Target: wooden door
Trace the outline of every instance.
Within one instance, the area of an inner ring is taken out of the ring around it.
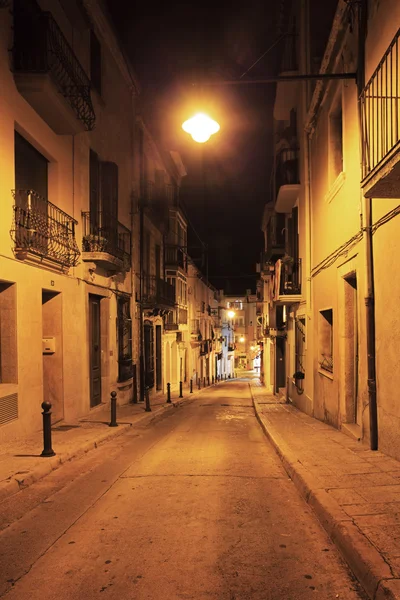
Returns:
[[[89,367],[90,373],[90,406],[93,407],[101,403],[101,340],[100,317],[100,303],[101,299],[97,296],[89,295],[89,356],[90,363]]]

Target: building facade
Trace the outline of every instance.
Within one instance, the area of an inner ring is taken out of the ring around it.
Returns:
[[[119,389],[121,402],[131,400],[133,393],[132,364],[139,358],[132,355],[132,314],[134,310],[135,282],[131,276],[132,236],[132,195],[134,183],[132,152],[135,104],[138,88],[135,77],[119,49],[117,40],[105,14],[97,2],[15,0],[10,8],[0,11],[1,41],[1,154],[0,295],[1,331],[0,386],[0,436],[3,440],[26,434],[41,427],[41,403],[46,400],[52,404],[53,421],[74,419],[107,400],[111,389]]]
[[[262,228],[265,235],[265,250],[260,263],[263,286],[263,327],[264,333],[263,378],[272,391],[286,394],[287,399],[306,412],[398,458],[400,454],[400,440],[396,430],[400,415],[390,391],[396,379],[395,358],[397,315],[394,305],[397,286],[394,270],[390,268],[397,254],[396,219],[400,194],[397,175],[399,133],[397,125],[399,112],[398,29],[400,6],[391,0],[379,2],[326,2],[322,12],[319,2],[285,2],[282,20],[283,45],[278,57],[278,75],[313,74],[317,79],[278,82],[274,113],[275,159],[271,197],[265,208]]]

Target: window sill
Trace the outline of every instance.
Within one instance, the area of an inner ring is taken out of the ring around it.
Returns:
[[[318,372],[319,374],[323,376],[332,381],[334,377],[332,372],[327,371],[320,368],[319,367]]]
[[[327,193],[324,198],[326,203],[330,203],[340,190],[344,183],[346,179],[346,175],[344,171],[342,171],[337,177],[333,183],[330,187]]]

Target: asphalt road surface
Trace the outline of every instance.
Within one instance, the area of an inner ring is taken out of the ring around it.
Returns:
[[[365,597],[310,509],[299,496],[255,418],[247,382],[232,381],[215,386],[166,416],[117,438],[82,458],[66,465],[0,505],[0,596],[15,600],[215,600],[277,600],[334,599],[351,600]]]

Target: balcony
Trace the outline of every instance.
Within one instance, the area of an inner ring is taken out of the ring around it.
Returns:
[[[68,268],[77,264],[80,253],[75,238],[75,226],[77,222],[70,216],[32,190],[12,190],[15,203],[13,207],[14,213],[14,220],[10,235],[15,245],[14,252],[17,258],[23,260],[31,255],[54,262]]]
[[[228,352],[234,352],[236,347],[235,344],[228,344]]]
[[[127,271],[130,269],[131,257],[131,235],[130,230],[117,221],[113,216],[101,211],[97,212],[82,212],[83,227],[82,254],[82,260],[93,262],[105,269],[111,271]]]
[[[290,213],[296,202],[300,188],[299,171],[299,150],[296,148],[283,148],[278,154],[276,158],[275,173],[275,187],[277,196],[274,209],[278,213]]]
[[[279,261],[276,271],[278,296],[277,300],[281,303],[289,304],[301,301],[301,259],[296,260],[289,260],[286,262]]]
[[[162,309],[165,308],[170,308],[175,306],[175,288],[170,284],[162,279],[152,275],[143,274],[142,287],[142,304],[143,308],[149,308],[153,309],[158,308]]]
[[[165,245],[165,268],[170,269],[177,269],[179,268],[187,272],[187,265],[188,261],[187,256],[186,249],[183,247],[175,245]]]
[[[400,78],[399,64],[400,60],[400,28],[371,78],[365,87],[360,97],[362,134],[362,186],[365,197],[386,198],[398,198],[400,194],[400,100],[399,92]]]
[[[58,134],[74,134],[87,130],[93,130],[95,123],[95,116],[90,93],[91,86],[90,81],[58,25],[50,13],[41,11],[35,0],[14,0],[14,31],[13,64],[14,78],[18,91],[53,130]]]
[[[263,260],[268,263],[273,258],[275,259],[283,255],[285,251],[285,215],[280,213],[273,213],[267,225],[266,236],[266,249],[263,255]]]

